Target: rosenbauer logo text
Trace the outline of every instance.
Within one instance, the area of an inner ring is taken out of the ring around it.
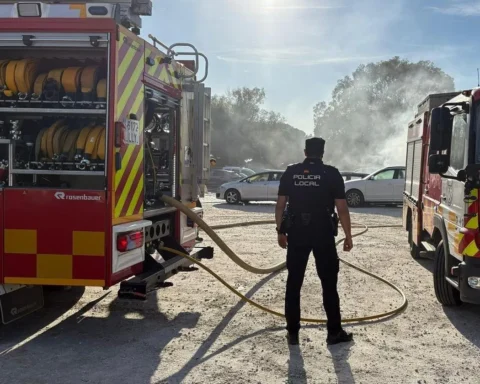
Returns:
[[[63,192],[56,192],[55,195],[54,195],[56,199],[61,200],[65,200],[86,201],[101,201],[101,197],[99,196],[89,196],[84,194],[82,195],[77,195],[67,194]]]

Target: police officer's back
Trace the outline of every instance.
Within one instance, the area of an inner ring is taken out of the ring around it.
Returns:
[[[306,158],[303,162],[289,166],[283,175],[280,182],[276,212],[279,245],[285,248],[288,241],[287,262],[288,275],[287,284],[285,310],[290,343],[294,344],[298,343],[298,332],[300,328],[300,292],[309,255],[313,249],[318,274],[321,280],[323,289],[323,300],[328,320],[327,326],[328,332],[327,342],[331,344],[352,340],[351,336],[342,330],[337,284],[339,262],[335,244],[335,238],[337,223],[334,211],[336,206],[346,235],[344,249],[350,251],[352,243],[349,214],[345,199],[345,191],[343,179],[337,169],[322,162],[325,140],[318,138],[307,139],[305,151]],[[283,216],[287,201],[288,199],[288,213]]]

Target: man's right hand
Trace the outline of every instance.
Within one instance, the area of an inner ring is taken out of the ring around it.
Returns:
[[[287,242],[288,244],[287,237],[285,234],[278,234],[278,243],[280,247],[284,249],[287,248]]]
[[[346,237],[344,241],[344,251],[346,252],[350,252],[353,247],[353,241],[352,237]]]

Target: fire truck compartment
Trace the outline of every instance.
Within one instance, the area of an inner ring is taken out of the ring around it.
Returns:
[[[29,31],[0,32],[0,143],[5,145],[0,150],[0,167],[6,171],[0,173],[0,182],[11,187],[70,188],[74,189],[105,190],[105,164],[107,159],[109,130],[107,108],[109,100],[110,46],[110,33],[50,32]]]

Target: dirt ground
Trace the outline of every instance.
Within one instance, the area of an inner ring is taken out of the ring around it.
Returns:
[[[465,305],[459,308],[442,308],[435,299],[432,284],[432,260],[415,261],[409,257],[406,234],[401,228],[373,229],[355,240],[355,248],[349,255],[341,252],[340,256],[390,280],[401,288],[408,297],[409,305],[404,313],[388,320],[346,327],[355,334],[355,343],[331,347],[325,344],[326,332],[322,326],[303,325],[300,347],[288,348],[283,321],[243,303],[204,271],[183,272],[170,279],[174,286],[155,291],[147,302],[119,301],[117,297],[118,286],[106,291],[95,289],[76,289],[48,294],[45,309],[8,326],[0,327],[0,383],[64,384],[69,383],[198,383],[221,384],[260,383],[264,384],[291,383],[480,383],[480,307]],[[400,297],[390,288],[342,265],[339,286],[343,317],[361,316],[388,310],[400,303]],[[286,271],[267,277],[250,274],[236,266],[217,249],[215,258],[205,263],[246,295],[282,312]],[[285,251],[277,247],[273,225],[225,230],[218,233],[244,259],[254,265],[267,266],[284,260]],[[255,204],[231,207],[210,197],[204,201],[207,222],[213,224],[273,218],[273,204]],[[302,292],[302,315],[312,317],[324,317],[320,284],[315,274],[312,256]],[[353,221],[368,224],[401,224],[401,208],[376,208],[360,209],[352,213]]]

